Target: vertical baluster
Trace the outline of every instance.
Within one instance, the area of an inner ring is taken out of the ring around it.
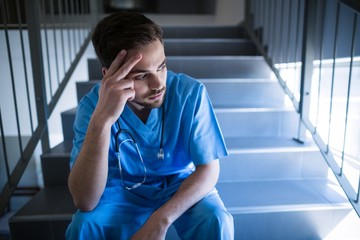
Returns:
[[[13,97],[15,114],[16,120],[16,124],[18,141],[19,145],[20,159],[23,160],[23,149],[21,137],[22,136],[20,127],[19,116],[19,112],[17,100],[17,96],[15,83],[14,70],[13,65],[12,54],[10,46],[9,31],[8,33],[7,17],[5,9],[7,8],[6,5],[6,1],[2,1],[1,3],[0,1],[3,19],[4,27],[5,38],[8,58],[11,82],[12,92]]]
[[[287,72],[289,71],[289,67],[290,57],[289,57],[291,37],[291,28],[293,23],[292,22],[293,17],[291,15],[292,11],[293,1],[290,1],[288,11],[288,25],[287,34],[285,55],[285,61],[286,65],[285,70]],[[283,79],[286,81],[288,81],[288,79]]]
[[[299,41],[300,35],[299,37],[300,32],[300,28],[301,10],[301,1],[303,0],[297,0],[297,9],[296,20],[297,18],[296,25],[295,43],[294,58],[294,65],[295,63],[294,70],[294,86],[297,81],[296,80],[298,77],[298,53]],[[295,94],[295,89],[293,89],[292,94],[292,98],[293,102],[295,98],[294,92]],[[297,110],[299,113],[299,106],[297,106]]]
[[[26,0],[25,3],[26,17],[29,36],[29,44],[30,54],[32,65],[32,70],[34,91],[36,102],[37,115],[39,130],[44,126],[45,127],[40,137],[41,137],[42,151],[45,152],[49,150],[50,146],[48,130],[46,127],[47,123],[47,119],[49,115],[48,111],[45,81],[44,63],[42,51],[42,44],[40,20],[40,15],[41,11],[40,7],[40,0]]]
[[[357,15],[358,14],[354,13],[353,21],[352,40],[350,61],[350,65],[348,83],[347,95],[346,104],[345,126],[344,133],[343,144],[341,160],[341,164],[340,171],[339,175],[342,176],[343,172],[344,163],[345,155],[346,138],[347,134],[347,127],[348,121],[349,107],[350,93],[351,89],[352,75],[353,61],[354,59],[356,42],[355,41],[356,37],[357,21]]]
[[[338,37],[339,19],[340,9],[340,5],[337,1],[336,14],[335,32],[334,39],[335,39],[333,49],[333,53],[332,60],[333,58],[332,71],[331,84],[330,103],[329,110],[328,129],[328,135],[326,145],[326,153],[328,153],[330,148],[329,144],[330,144],[331,129],[332,119],[333,96],[334,92],[335,71],[336,63],[336,61],[337,43]]]
[[[318,73],[319,73],[318,79],[319,77],[317,93],[318,97],[316,109],[317,109],[316,116],[316,120],[313,133],[315,134],[317,130],[319,116],[320,100],[321,90],[322,78],[322,74],[323,54],[324,54],[323,51],[324,33],[325,29],[325,10],[322,10],[323,14],[322,12],[321,26],[322,30],[320,33],[320,44],[319,63],[319,69]],[[328,1],[321,1],[323,2],[322,7],[322,9],[326,9],[326,2]]]
[[[9,161],[7,153],[6,144],[6,140],[5,136],[3,123],[2,119],[1,108],[0,110],[0,126],[1,136],[3,152],[4,159],[6,171],[7,179],[9,186],[11,186],[13,185],[11,180],[9,164]]]
[[[57,28],[57,23],[55,23],[54,14],[54,5],[53,0],[52,0],[48,2],[50,2],[50,12],[51,18],[50,18],[52,23],[53,31],[54,44],[55,62],[56,71],[57,81],[58,85],[60,85],[60,81],[59,64],[58,55],[57,38],[56,30]]]
[[[51,77],[50,55],[49,53],[48,34],[47,24],[46,17],[46,5],[45,7],[46,2],[43,0],[41,0],[40,5],[41,3],[42,9],[42,10],[40,14],[40,21],[42,21],[44,34],[45,46],[45,52],[47,60],[46,62],[47,62],[48,79],[48,83],[50,94],[50,101],[53,95],[53,91]]]
[[[63,62],[63,74],[65,77],[66,69],[66,62],[65,52],[64,35],[64,27],[63,29],[64,22],[64,18],[63,16],[64,12],[62,1],[64,0],[57,0],[59,12],[60,31],[61,39],[62,58]]]
[[[30,124],[31,132],[33,135],[34,131],[33,120],[31,103],[30,98],[29,84],[27,68],[27,64],[25,52],[24,41],[22,25],[22,21],[20,9],[20,5],[19,0],[16,0],[16,4],[17,10],[16,8],[17,14],[17,21],[18,19],[20,38],[21,48],[23,63],[24,77],[25,75],[26,96],[28,107],[29,114],[30,120]]]
[[[303,141],[306,137],[306,129],[301,121],[309,118],[310,101],[311,83],[313,70],[314,52],[314,48],[316,28],[315,24],[316,20],[317,6],[317,2],[312,0],[305,0],[304,17],[303,33],[302,46],[301,60],[302,64],[301,71],[300,96],[299,107],[300,118],[298,132],[297,141]]]
[[[68,0],[64,0],[65,2],[65,10],[66,18],[68,22],[67,26],[68,34],[67,33],[68,39],[68,51],[69,61],[69,65],[71,65],[72,59],[72,47],[70,34],[71,32],[71,25],[70,12],[68,4]]]

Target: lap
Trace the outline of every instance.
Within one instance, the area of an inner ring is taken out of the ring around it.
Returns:
[[[153,212],[167,201],[176,190],[173,185],[169,186],[159,190],[159,186],[153,189],[145,186],[145,190],[139,189],[135,191],[129,191],[120,187],[116,183],[106,189],[97,207],[92,212],[83,212],[78,210],[74,215],[71,223],[68,228],[67,235],[67,239],[89,239],[89,235],[98,239],[127,239],[135,233],[140,228]],[[181,216],[174,224],[178,233],[186,235],[188,234],[192,235],[195,230],[194,226],[201,226],[205,220],[207,225],[214,220],[209,221],[209,219],[219,219],[220,223],[222,218],[228,218],[227,212],[218,194],[216,188]]]

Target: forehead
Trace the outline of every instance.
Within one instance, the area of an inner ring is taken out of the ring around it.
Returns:
[[[129,50],[128,52],[127,59],[132,56],[139,53],[142,55],[142,59],[137,63],[133,69],[133,70],[137,69],[142,70],[150,70],[154,69],[156,70],[159,66],[165,59],[164,47],[162,43],[158,40],[151,43],[140,48],[134,49]]]

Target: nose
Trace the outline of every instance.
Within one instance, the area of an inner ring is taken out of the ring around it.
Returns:
[[[154,73],[154,75],[153,73],[149,82],[149,88],[153,90],[157,90],[162,88],[162,80],[158,73]]]

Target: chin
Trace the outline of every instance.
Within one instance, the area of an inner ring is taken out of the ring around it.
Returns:
[[[145,107],[150,109],[154,108],[158,108],[162,106],[163,102],[163,100],[161,101],[159,101],[151,103],[145,103],[144,105]]]

